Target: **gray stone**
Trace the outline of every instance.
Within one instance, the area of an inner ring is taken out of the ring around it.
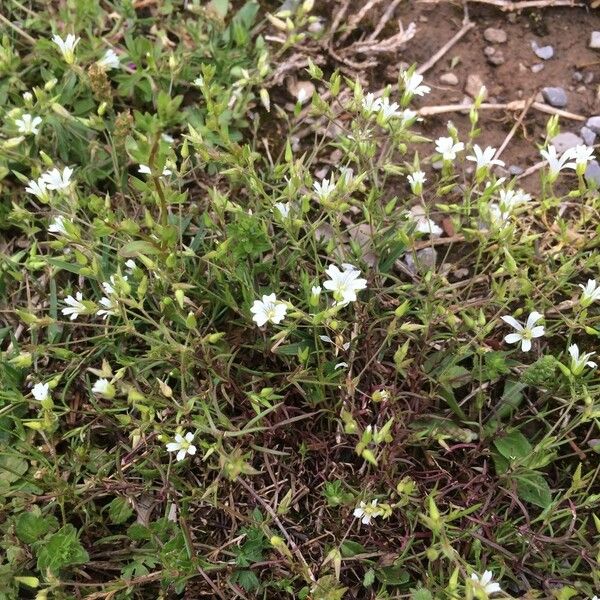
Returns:
[[[592,31],[591,33],[589,47],[593,49],[600,49],[600,31]]]
[[[510,165],[508,168],[508,173],[513,176],[517,176],[522,174],[525,170],[523,168],[517,165]]]
[[[556,149],[558,154],[561,154],[567,150],[583,143],[583,139],[575,134],[570,132],[566,132],[556,135],[551,141],[552,145],[554,145]]]
[[[480,90],[484,85],[483,81],[480,75],[472,72],[467,78],[464,90],[468,95],[474,98],[479,94]],[[484,95],[487,96],[487,93]]]
[[[542,63],[537,63],[531,66],[531,71],[535,74],[536,74],[543,70],[545,65]]]
[[[592,83],[594,80],[594,73],[592,72],[586,72],[584,76],[583,82],[588,85]]]
[[[579,71],[574,71],[572,75],[572,77],[573,81],[578,82],[584,81],[583,80],[583,74]]]
[[[487,62],[494,66],[499,66],[505,63],[505,59],[502,51],[498,50],[494,53],[494,54],[487,57]]]
[[[594,161],[589,162],[585,172],[585,178],[588,184],[593,186],[597,188],[600,187],[600,165],[597,160],[592,160]]]
[[[491,43],[495,43],[499,44],[507,42],[507,36],[506,32],[501,29],[489,27],[484,32],[484,36],[485,40]]]
[[[595,144],[596,137],[596,133],[592,130],[586,126],[583,126],[580,131],[582,137],[586,145],[591,146]]]
[[[586,123],[586,127],[592,130],[595,134],[600,134],[600,116],[593,116],[588,119]]]
[[[542,94],[545,101],[549,104],[554,107],[560,108],[564,108],[568,102],[568,98],[566,93],[564,89],[560,87],[547,87],[542,89]]]
[[[548,60],[554,56],[554,49],[551,45],[539,47],[535,41],[531,41],[531,46],[533,50],[537,57],[543,60]]]
[[[420,272],[425,272],[435,268],[437,259],[437,251],[431,247],[427,247],[417,251],[414,255],[411,251],[404,256],[404,261],[409,271],[413,273]]]
[[[486,46],[483,51],[485,55],[489,57],[489,56],[493,55],[496,51],[496,50],[497,49],[492,46]]]
[[[440,83],[447,85],[455,86],[458,85],[459,81],[457,75],[451,72],[449,72],[441,75],[439,78]]]

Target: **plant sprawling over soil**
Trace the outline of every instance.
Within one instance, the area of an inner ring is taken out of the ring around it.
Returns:
[[[480,147],[479,97],[470,108],[470,130],[458,131],[449,121],[447,134],[433,141],[419,135],[416,104],[430,89],[413,67],[399,72],[397,83],[376,94],[340,71],[323,72],[315,61],[306,60],[292,107],[278,101],[278,70],[297,40],[318,42],[323,33],[310,1],[267,15],[257,3],[73,1],[47,4],[11,0],[0,24],[0,457],[0,598],[233,598],[380,599],[591,598],[600,591],[600,512],[599,459],[600,385],[594,360],[600,332],[599,194],[583,177],[594,150],[581,145],[560,154],[551,142],[560,129],[553,116],[538,147],[543,164],[533,194],[503,172],[497,149]]]

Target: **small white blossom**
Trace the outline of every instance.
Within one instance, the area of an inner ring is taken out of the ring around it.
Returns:
[[[364,525],[370,525],[372,519],[382,514],[382,510],[377,506],[378,500],[374,499],[368,504],[363,501],[360,502],[358,506],[354,509],[353,514],[354,517],[360,519]]]
[[[44,182],[49,190],[63,190],[68,188],[71,184],[71,177],[74,171],[69,167],[65,167],[62,172],[59,169],[55,168],[42,174],[41,178]]]
[[[412,96],[415,95],[419,96],[423,96],[431,91],[431,87],[422,84],[423,80],[424,80],[423,76],[415,72],[409,75],[408,72],[405,71],[401,73],[401,77],[404,82],[405,92]]]
[[[379,112],[381,104],[381,99],[376,97],[374,93],[369,93],[363,97],[362,102],[362,108],[367,114],[371,114]]]
[[[129,273],[132,273],[137,267],[137,266],[134,260],[132,259],[128,259],[125,263],[125,265]]]
[[[471,580],[478,586],[483,590],[486,595],[503,592],[499,584],[493,581],[493,575],[491,571],[487,570],[480,576],[474,573],[471,576]]]
[[[357,300],[356,292],[367,288],[367,280],[360,278],[360,271],[350,264],[344,263],[341,270],[335,265],[330,265],[325,272],[331,278],[323,283],[323,287],[332,292],[337,303],[343,305]]]
[[[588,279],[587,283],[584,287],[583,283],[578,285],[583,291],[583,292],[580,298],[580,303],[582,307],[586,308],[594,302],[600,300],[600,287],[597,283],[595,279]]]
[[[443,230],[432,220],[426,216],[424,207],[420,205],[416,205],[407,213],[411,221],[415,223],[415,231],[425,234],[439,237],[443,234]]]
[[[507,224],[510,217],[510,211],[502,208],[496,203],[490,203],[488,207],[489,209],[490,219],[493,225],[495,225],[498,227],[502,227]]]
[[[67,232],[65,226],[65,218],[62,216],[57,216],[49,226],[48,228],[48,232],[63,236],[67,236]]]
[[[455,143],[453,137],[441,137],[436,140],[436,151],[441,154],[444,161],[451,161],[455,159],[458,152],[461,152],[464,148],[464,144],[460,142]]]
[[[400,108],[397,102],[390,103],[389,98],[385,97],[380,98],[379,113],[382,117],[384,122],[387,122],[389,119],[402,117],[403,112],[399,110]]]
[[[285,318],[287,310],[287,305],[283,302],[277,300],[276,295],[273,293],[269,295],[263,295],[261,300],[255,300],[249,311],[254,315],[253,319],[260,328],[262,326],[269,322],[276,324],[280,323]]]
[[[193,433],[189,432],[183,434],[175,434],[175,441],[166,444],[166,448],[168,452],[177,452],[176,459],[178,462],[184,460],[187,454],[191,456],[196,455],[196,448],[192,443],[195,437]]]
[[[107,295],[111,295],[115,293],[115,286],[117,286],[119,282],[116,279],[114,274],[110,276],[109,281],[101,283],[102,287]],[[122,276],[121,278],[124,282],[128,281],[128,276]]]
[[[319,199],[323,201],[328,199],[332,195],[335,190],[335,182],[332,174],[331,179],[324,178],[321,182],[314,182],[313,187],[316,194]]]
[[[81,39],[78,36],[77,38],[72,34],[68,34],[64,41],[60,36],[55,34],[52,39],[52,40],[59,48],[65,61],[68,64],[73,64],[74,60],[74,54],[75,48]]]
[[[499,204],[501,209],[504,211],[510,212],[517,207],[530,201],[532,196],[521,189],[514,190],[510,189],[506,190],[501,188],[500,193],[500,200]]]
[[[507,335],[504,338],[507,343],[512,344],[521,342],[521,348],[523,352],[527,352],[531,349],[532,343],[531,339],[540,337],[544,335],[545,331],[544,326],[534,326],[544,316],[534,310],[528,317],[525,327],[519,322],[511,316],[501,316],[502,320],[518,331]]]
[[[29,180],[28,185],[25,189],[25,191],[35,196],[40,200],[44,202],[48,201],[50,197],[49,190],[45,182],[42,177],[41,177],[36,180]]]
[[[204,84],[204,80],[202,76],[198,76],[194,81],[193,84],[198,87],[202,87]]]
[[[28,114],[23,114],[21,118],[15,120],[15,124],[19,132],[20,133],[26,135],[33,135],[37,134],[39,130],[38,127],[42,122],[42,118],[38,116],[33,117],[32,115]]]
[[[33,386],[32,390],[32,394],[37,401],[42,401],[46,400],[49,396],[49,383],[38,383]]]
[[[97,64],[107,70],[116,69],[120,67],[120,61],[118,55],[111,49],[107,49],[103,57],[99,60]]]
[[[596,353],[594,352],[584,353],[580,355],[580,352],[577,344],[573,344],[569,346],[568,351],[571,357],[570,370],[576,376],[581,374],[586,366],[593,369],[597,368],[597,363],[593,361],[589,360]]]
[[[339,179],[346,185],[350,185],[354,179],[354,170],[350,167],[346,167],[344,166],[339,168],[340,175]]]
[[[117,315],[118,306],[118,302],[107,297],[102,297],[98,303],[104,308],[99,309],[96,314],[106,320],[109,316],[113,316]]]
[[[547,150],[541,150],[540,153],[543,158],[548,162],[549,174],[551,179],[555,180],[561,170],[568,169],[575,169],[576,167],[575,162],[567,162],[573,158],[573,157],[571,152],[567,151],[563,153],[561,157],[559,157],[555,146],[550,145]]]
[[[487,168],[496,165],[504,167],[505,163],[502,161],[494,158],[497,149],[489,146],[483,149],[478,145],[476,143],[473,147],[474,155],[467,156],[465,160],[471,161],[476,163],[476,170]]]
[[[594,148],[586,145],[578,145],[574,147],[569,149],[566,153],[570,154],[570,158],[572,158],[575,162],[575,168],[585,169],[588,163],[593,159],[594,153]]]
[[[94,384],[92,388],[92,393],[102,396],[109,399],[113,398],[115,394],[115,388],[108,380],[104,378],[99,378]]]
[[[282,203],[284,202],[279,202],[274,204],[275,207],[278,211],[283,219],[287,219],[289,217],[290,213],[291,206],[290,202]]]
[[[412,121],[418,118],[418,114],[416,111],[409,109],[404,109],[400,115],[401,119],[401,123],[403,126]]]
[[[412,192],[416,195],[420,195],[423,189],[423,185],[426,180],[425,173],[419,170],[412,173],[407,176]]]
[[[144,174],[152,174],[152,172],[149,166],[142,164],[140,164],[138,170],[139,173]],[[165,166],[163,169],[162,174],[164,177],[172,175],[172,171]]]
[[[87,309],[83,303],[83,297],[81,292],[77,292],[74,298],[72,295],[67,296],[64,301],[67,306],[61,310],[63,315],[68,316],[70,315],[70,320],[76,320],[78,316],[85,313]]]

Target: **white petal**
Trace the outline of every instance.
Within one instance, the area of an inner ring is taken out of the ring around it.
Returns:
[[[543,315],[536,311],[533,311],[529,316],[527,320],[526,326],[530,329],[534,326],[536,322],[543,318]]]
[[[545,334],[545,330],[544,326],[536,326],[531,329],[531,335],[533,338],[537,338],[542,336]]]
[[[519,333],[512,333],[507,335],[506,335],[504,339],[506,343],[512,344],[517,343],[522,339],[522,335]]]
[[[184,459],[186,455],[186,451],[182,449],[177,453],[176,458],[176,459],[178,462],[184,460]]]
[[[531,340],[527,339],[523,339],[521,348],[523,352],[526,352],[530,351],[532,344]]]
[[[514,317],[510,316],[502,316],[501,319],[506,323],[510,325],[514,328],[519,331],[523,331],[523,327]]]

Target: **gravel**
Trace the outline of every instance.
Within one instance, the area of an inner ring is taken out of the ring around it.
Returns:
[[[489,27],[484,32],[484,36],[485,40],[491,43],[495,43],[500,44],[507,42],[507,36],[506,32],[501,29],[497,28]]]
[[[539,47],[535,41],[531,41],[531,46],[533,50],[537,57],[543,60],[548,60],[554,56],[554,49],[551,45]]]
[[[467,78],[464,90],[468,95],[474,98],[478,95],[480,90],[484,85],[484,83],[480,75],[472,73]]]
[[[547,87],[542,89],[542,94],[545,101],[553,107],[562,108],[566,107],[568,102],[568,98],[566,93],[564,89],[560,87]]]
[[[487,57],[487,62],[494,66],[499,66],[505,63],[505,59],[502,51],[498,50],[495,53]]]
[[[591,184],[598,188],[600,185],[600,165],[597,160],[592,160],[588,165],[585,172],[585,177],[588,184]]]
[[[586,145],[591,146],[595,144],[596,137],[596,133],[591,129],[586,126],[583,126],[580,131],[581,136],[583,139]]]
[[[565,132],[557,135],[551,141],[552,145],[554,145],[556,149],[558,154],[561,154],[567,150],[576,146],[583,144],[583,139],[577,135],[573,133],[569,132]]]
[[[589,47],[592,49],[600,49],[600,31],[592,31],[591,33]]]
[[[588,119],[586,123],[586,127],[593,131],[594,133],[599,134],[600,134],[600,116],[593,116]]]
[[[537,63],[531,66],[531,71],[535,74],[536,74],[543,70],[545,66],[543,63]]]
[[[440,83],[447,85],[455,86],[458,85],[459,81],[457,75],[451,72],[449,72],[441,75],[439,78]]]

